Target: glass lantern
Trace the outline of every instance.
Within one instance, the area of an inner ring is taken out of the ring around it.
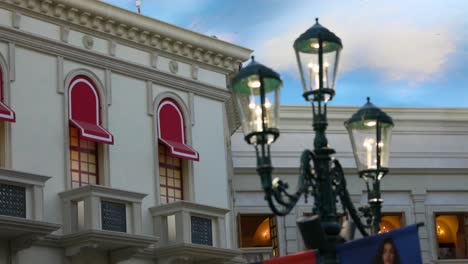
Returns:
[[[282,85],[282,81],[278,73],[267,67],[255,61],[253,56],[252,61],[245,67],[241,69],[237,75],[233,78],[231,88],[236,101],[238,111],[241,117],[243,131],[247,143],[255,145],[260,144],[270,144],[274,142],[279,135],[278,129],[279,113],[279,92]]]
[[[380,109],[371,103],[369,97],[367,103],[356,112],[350,119],[345,122],[351,141],[356,163],[360,176],[366,179],[370,178],[379,180],[388,172],[392,129],[394,125],[392,118]]]
[[[342,43],[339,37],[318,23],[318,19],[316,19],[316,24],[310,28],[294,41],[294,48],[300,73],[304,94],[304,98],[309,101],[323,101],[326,103],[331,100],[334,94],[340,52],[342,48]]]

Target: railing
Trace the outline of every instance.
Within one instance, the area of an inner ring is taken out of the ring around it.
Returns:
[[[119,232],[139,235],[142,231],[142,222],[141,201],[147,195],[139,193],[115,189],[97,185],[90,185],[66,191],[59,194],[63,201],[64,219],[64,234],[74,233],[85,230],[102,230]]]
[[[39,221],[43,221],[43,188],[45,183],[50,177],[39,175],[4,169],[0,169],[0,215],[16,217]]]
[[[222,248],[226,248],[226,238],[225,215],[230,210],[183,201],[180,201],[172,203],[153,207],[150,210],[153,216],[156,236],[160,238],[160,246],[183,243],[194,244],[217,247]]]

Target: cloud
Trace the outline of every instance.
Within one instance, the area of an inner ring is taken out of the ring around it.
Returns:
[[[443,73],[445,64],[449,56],[457,49],[453,34],[449,29],[449,24],[433,24],[416,23],[410,19],[387,19],[388,15],[393,12],[383,9],[376,13],[366,14],[357,13],[353,15],[343,16],[342,12],[326,14],[327,22],[322,24],[334,32],[342,39],[344,47],[340,61],[340,73],[348,72],[359,69],[369,69],[376,70],[387,80],[404,80],[412,83],[422,81]],[[255,49],[263,63],[280,71],[292,72],[296,75],[297,63],[292,46],[295,39],[309,27],[312,26],[310,22],[298,22],[290,26],[288,31],[266,40]]]

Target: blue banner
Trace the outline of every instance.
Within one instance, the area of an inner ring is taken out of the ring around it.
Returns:
[[[339,258],[339,263],[344,264],[422,264],[422,259],[420,251],[420,246],[418,234],[418,225],[412,225],[410,226],[394,230],[387,233],[371,236],[339,245],[337,247]]]

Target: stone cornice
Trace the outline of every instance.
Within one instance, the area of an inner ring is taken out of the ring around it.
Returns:
[[[187,58],[230,71],[236,71],[240,62],[247,60],[252,50],[222,41],[218,39],[200,34],[145,16],[96,0],[0,0],[26,12],[33,12],[42,16],[46,16],[48,20],[63,21],[59,24],[72,24],[76,27],[94,31],[100,34],[104,33],[121,41],[127,41]]]
[[[82,187],[76,188],[59,193],[59,196],[63,199],[68,199],[70,200],[80,198],[87,196],[94,196],[109,197],[125,201],[134,202],[141,202],[142,199],[148,195],[146,194],[118,189],[97,185],[88,185]]]
[[[391,168],[390,171],[391,175],[426,176],[433,175],[437,176],[442,175],[448,176],[446,175],[466,176],[468,173],[468,168]],[[257,175],[256,168],[254,167],[239,167],[234,169],[234,173],[238,176],[248,176]],[[299,175],[299,168],[286,168],[275,168],[274,173],[278,175]],[[357,170],[352,168],[344,168],[344,172],[346,176],[354,177],[358,175]]]
[[[44,183],[51,178],[51,177],[40,175],[29,173],[19,171],[11,170],[0,168],[0,180],[13,181],[13,182],[25,184],[30,185],[44,186]]]
[[[226,260],[234,258],[241,255],[243,251],[236,249],[228,249],[195,244],[183,243],[177,243],[179,244],[168,245],[170,246],[158,247],[155,251],[155,256],[159,258],[164,257],[172,257],[177,256],[195,260],[224,259]]]
[[[409,121],[464,121],[468,120],[468,108],[454,108],[432,107],[382,107],[382,110],[391,115],[394,120]],[[307,105],[281,105],[280,110],[280,117],[286,119],[304,119],[311,120],[312,116],[311,107]],[[347,106],[332,106],[328,108],[328,118],[331,120],[347,120],[349,117],[361,107]]]
[[[194,203],[186,201],[178,201],[173,203],[165,204],[161,205],[150,208],[150,211],[153,216],[165,215],[173,213],[179,211],[191,211],[199,213],[206,215],[224,217],[229,211],[228,209],[215,207],[201,204]]]
[[[0,39],[13,42],[30,49],[45,53],[64,57],[71,60],[85,62],[90,65],[103,69],[109,69],[115,72],[134,77],[146,80],[150,80],[161,85],[178,90],[189,92],[190,91],[206,97],[221,101],[227,101],[230,97],[231,93],[218,87],[176,76],[158,70],[124,61],[98,53],[82,49],[62,43],[36,36],[27,33],[4,27],[0,27]]]

